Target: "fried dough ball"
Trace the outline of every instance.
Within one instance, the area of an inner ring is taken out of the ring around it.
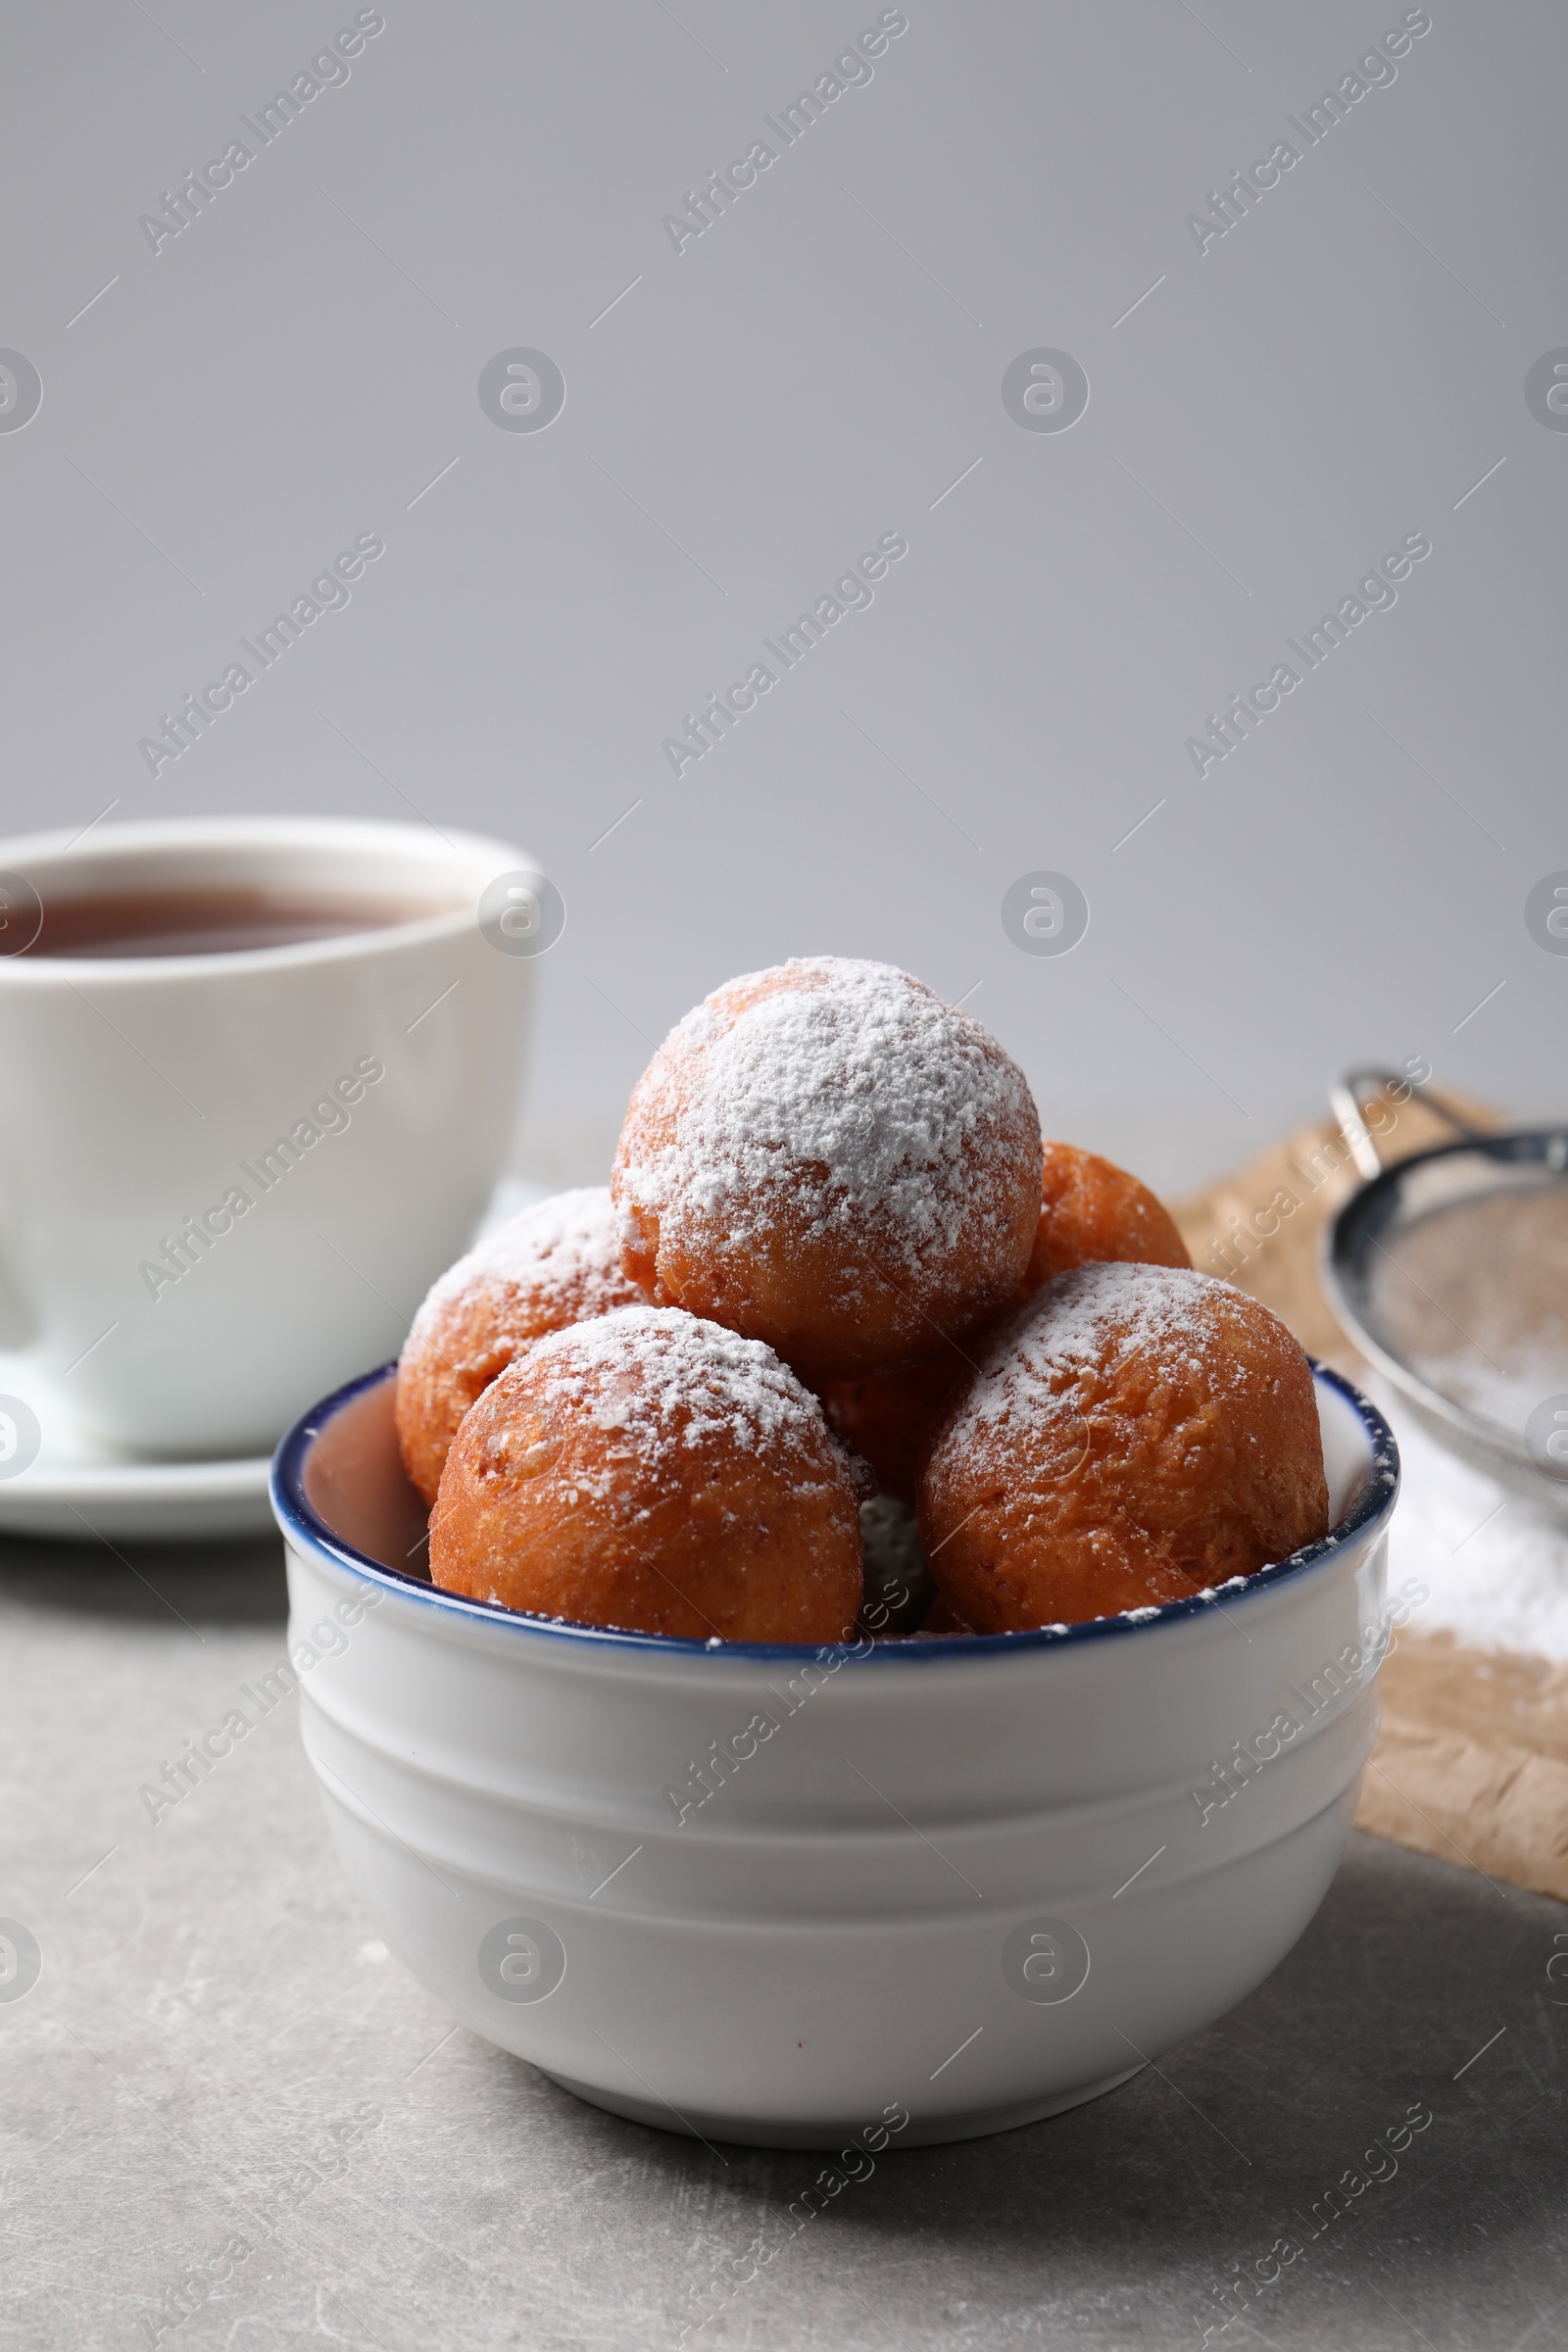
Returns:
[[[440,1276],[419,1308],[399,1360],[394,1412],[400,1452],[410,1478],[427,1504],[434,1501],[451,1440],[471,1403],[524,1347],[548,1333],[644,1298],[621,1266],[613,1212],[608,1187],[565,1192],[522,1211]]]
[[[1176,1600],[1280,1560],[1328,1532],[1328,1499],[1312,1374],[1298,1341],[1266,1307],[1224,1283],[1192,1270],[1115,1263],[1086,1266],[1054,1279],[997,1335],[940,1437],[919,1486],[919,1527],[936,1581],[957,1616],[984,1634],[1084,1620]]]
[[[1071,1145],[1047,1141],[1044,1145],[1043,1201],[1035,1239],[1023,1288],[1029,1294],[1059,1274],[1089,1263],[1132,1261],[1186,1268],[1193,1262],[1174,1221],[1154,1195],[1135,1177],[1108,1160]]]
[[[857,1381],[823,1382],[818,1392],[830,1428],[873,1468],[880,1493],[906,1502],[913,1502],[919,1479],[960,1386],[971,1370],[970,1356],[980,1344],[977,1338],[966,1342],[967,1354],[950,1347],[914,1364],[890,1371],[869,1374]]]
[[[687,1015],[664,1041],[631,1098],[612,1179],[626,1271],[656,1297],[767,1343],[809,1380],[849,1378],[919,1356],[938,1331],[960,1335],[999,1311],[1019,1288],[1035,1239],[1042,1159],[1037,1116],[1025,1078],[983,1028],[910,976],[882,963],[820,956],[732,980]]]
[[[767,1347],[673,1308],[625,1308],[540,1339],[494,1381],[467,1413],[448,1455],[430,1527],[430,1572],[437,1587],[524,1611],[598,1625],[701,1640],[825,1643],[845,1638],[860,1607],[862,1589],[858,1497],[853,1469],[811,1396]]]
[[[1139,1180],[1107,1160],[1068,1144],[1045,1142],[1043,1195],[1033,1250],[1014,1306],[1058,1274],[1084,1263],[1130,1260],[1181,1267],[1191,1266],[1190,1254],[1166,1209]],[[884,1493],[911,1501],[937,1436],[960,1388],[971,1372],[985,1333],[972,1334],[962,1348],[947,1343],[917,1363],[848,1382],[825,1382],[819,1390],[830,1426],[872,1465]]]

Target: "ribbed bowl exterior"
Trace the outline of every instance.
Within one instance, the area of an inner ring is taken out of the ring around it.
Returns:
[[[386,1942],[460,2021],[605,2105],[703,2136],[817,2147],[903,2114],[901,2145],[1004,2128],[1093,2095],[1226,2010],[1275,1967],[1308,1923],[1338,1867],[1378,1719],[1387,1531],[1396,1482],[1391,1441],[1353,1390],[1321,1372],[1318,1391],[1340,1528],[1308,1556],[1207,1602],[1050,1638],[806,1650],[701,1647],[542,1626],[375,1573],[282,1509],[304,1738],[350,1881]]]

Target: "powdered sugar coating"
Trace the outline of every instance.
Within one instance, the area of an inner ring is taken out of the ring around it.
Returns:
[[[540,1339],[489,1387],[466,1415],[448,1457],[430,1526],[432,1579],[443,1587],[535,1613],[694,1639],[817,1641],[842,1639],[861,1603],[859,1507],[851,1466],[810,1395],[768,1348],[674,1308],[628,1307]]]
[[[759,1233],[777,1213],[775,1195],[787,1182],[812,1221],[850,1229],[868,1216],[895,1238],[911,1280],[926,1254],[956,1245],[969,1216],[995,1222],[995,1205],[975,1196],[975,1151],[993,1134],[1021,1122],[1037,1127],[1023,1075],[1000,1054],[979,1023],[948,1007],[923,984],[886,964],[821,956],[783,966],[796,986],[760,990],[770,974],[747,975],[720,991],[722,1000],[753,998],[737,1018],[727,1019],[711,998],[680,1021],[655,1063],[701,1064],[697,1082],[687,1086],[676,1129],[646,1160],[627,1162],[625,1200],[666,1213],[686,1207],[725,1217],[736,1234]]]
[[[1185,1370],[1211,1395],[1242,1392],[1248,1384],[1248,1367],[1227,1343],[1226,1328],[1213,1314],[1214,1294],[1224,1294],[1251,1308],[1256,1304],[1232,1285],[1190,1269],[1113,1261],[1087,1265],[1053,1279],[1000,1331],[982,1354],[961,1414],[975,1439],[1014,1421],[1046,1435],[1081,1421],[1083,1409],[1115,1384],[1119,1370],[1140,1354],[1176,1376]]]
[[[986,1633],[1117,1614],[1205,1592],[1288,1555],[1326,1532],[1328,1500],[1312,1375],[1298,1342],[1263,1304],[1229,1285],[1189,1269],[1119,1262],[1089,1265],[1056,1277],[1004,1325],[984,1352],[936,1444],[920,1486],[919,1525],[939,1584],[959,1615]]]
[[[1038,1116],[1024,1077],[978,1022],[947,1005],[920,982],[885,963],[817,956],[733,980],[685,1016],[662,1047],[632,1099],[612,1179],[626,1263],[667,1296],[763,1337],[816,1373],[850,1375],[931,1343],[932,1326],[960,1329],[999,1307],[1019,1286],[1038,1219],[1041,1160]]]
[[[643,1294],[621,1267],[615,1220],[608,1186],[564,1192],[524,1209],[439,1277],[418,1310],[400,1359],[396,1406],[399,1443],[407,1471],[427,1501],[434,1499],[449,1444],[469,1405],[517,1353],[543,1334],[642,1299]]]
[[[619,1265],[618,1224],[608,1186],[564,1191],[521,1210],[452,1265],[433,1285],[412,1326],[413,1337],[454,1303],[465,1301],[478,1286],[502,1286],[536,1297],[547,1290],[582,1306],[582,1312],[601,1312],[612,1305],[633,1303],[640,1296]]]
[[[627,1472],[657,1480],[670,1459],[717,1445],[763,1456],[801,1478],[820,1478],[825,1465],[850,1479],[816,1399],[768,1347],[676,1309],[643,1305],[622,1308],[537,1341],[529,1355],[529,1394],[546,1412],[560,1406],[614,1441],[614,1470],[600,1490],[606,1501],[633,1491]]]

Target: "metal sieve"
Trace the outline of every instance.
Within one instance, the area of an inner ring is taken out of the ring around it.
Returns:
[[[1330,1092],[1331,1104],[1363,1182],[1324,1232],[1323,1286],[1348,1333],[1432,1435],[1450,1451],[1554,1520],[1568,1521],[1568,1127],[1482,1132],[1425,1087],[1419,1099],[1454,1128],[1455,1139],[1384,1166],[1362,1108],[1369,1092],[1409,1084],[1379,1068],[1356,1068]]]

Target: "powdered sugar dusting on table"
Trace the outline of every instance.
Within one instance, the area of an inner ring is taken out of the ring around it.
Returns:
[[[950,1007],[921,983],[886,964],[824,956],[784,965],[797,985],[768,988],[732,1019],[724,1004],[768,977],[748,975],[695,1009],[670,1033],[650,1077],[675,1114],[668,1139],[623,1168],[630,1201],[657,1214],[719,1214],[741,1240],[775,1223],[782,1194],[811,1221],[887,1236],[912,1275],[929,1254],[954,1249],[976,1222],[1000,1226],[1009,1213],[986,1178],[991,1150],[1036,1146],[1039,1122],[1025,1080],[977,1021]]]
[[[1391,1593],[1411,1578],[1427,1589],[1427,1597],[1411,1603],[1411,1633],[1446,1632],[1466,1648],[1511,1651],[1568,1665],[1568,1531],[1534,1514],[1526,1503],[1445,1450],[1405,1409],[1400,1398],[1374,1375],[1367,1383],[1395,1429],[1401,1454],[1401,1492],[1390,1532],[1389,1580]]]

